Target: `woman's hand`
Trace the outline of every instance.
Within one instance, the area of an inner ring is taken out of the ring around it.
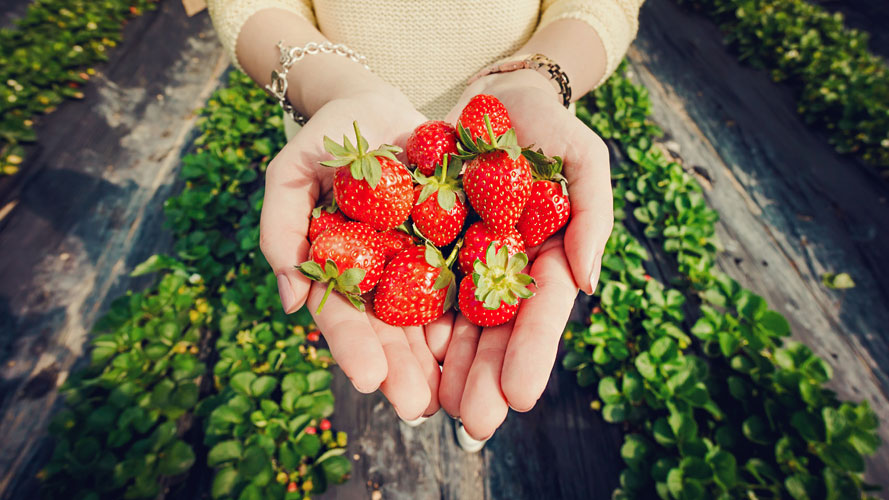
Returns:
[[[448,341],[439,393],[440,404],[451,416],[460,416],[468,433],[477,439],[488,438],[504,420],[509,406],[518,411],[528,411],[533,407],[545,388],[555,359],[559,341],[579,288],[590,295],[597,285],[603,251],[613,225],[612,198],[608,152],[606,144],[562,105],[554,88],[544,76],[531,69],[484,77],[472,84],[447,120],[454,124],[461,109],[472,96],[482,93],[498,96],[508,110],[520,145],[541,148],[547,155],[563,157],[571,207],[571,217],[566,228],[536,248],[528,249],[530,273],[536,281],[535,296],[522,302],[516,318],[507,324],[482,330],[458,315]]]
[[[320,199],[331,196],[334,169],[319,165],[321,161],[331,157],[323,148],[323,137],[328,136],[337,141],[344,135],[352,136],[354,120],[358,122],[364,135],[373,148],[383,143],[403,145],[414,127],[425,120],[401,93],[391,88],[383,88],[377,91],[360,93],[332,100],[322,106],[267,167],[266,186],[260,225],[260,247],[278,279],[279,292],[285,312],[292,313],[307,302],[310,311],[315,311],[325,291],[325,285],[308,280],[293,267],[308,259],[309,244],[307,237],[311,211]],[[438,411],[437,392],[440,373],[437,362],[427,347],[423,327],[403,328],[388,326],[373,316],[372,311],[360,312],[339,294],[332,294],[320,314],[313,314],[316,324],[327,340],[331,353],[358,391],[368,394],[380,387],[400,416],[408,420]]]

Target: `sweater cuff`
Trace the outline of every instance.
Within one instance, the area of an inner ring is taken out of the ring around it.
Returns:
[[[208,10],[216,32],[223,46],[229,55],[232,62],[238,69],[244,71],[237,58],[236,51],[237,39],[242,27],[251,16],[263,10],[273,8],[285,10],[297,14],[315,25],[315,21],[310,0],[208,0]]]
[[[600,86],[617,68],[636,34],[638,27],[638,13],[643,0],[599,0],[595,1],[569,0],[557,0],[544,11],[538,27],[540,29],[552,22],[562,19],[574,19],[586,22],[596,31],[603,44],[606,55],[606,70],[601,79],[596,83],[595,87]]]

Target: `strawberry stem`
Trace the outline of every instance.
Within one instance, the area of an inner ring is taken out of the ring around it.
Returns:
[[[448,162],[448,153],[444,153],[443,156],[442,169],[441,176],[440,180],[441,184],[444,184],[447,178]]]
[[[458,252],[461,247],[463,243],[463,239],[459,239],[454,246],[450,254],[445,262],[445,267],[450,268],[458,256]]]
[[[493,146],[497,144],[497,139],[494,133],[491,121],[489,115],[485,113],[484,118],[485,124],[491,140],[491,145]]]
[[[331,280],[329,283],[324,295],[316,310],[316,314],[320,314],[331,292],[334,288],[336,284],[336,280]]]
[[[365,152],[363,147],[360,133],[357,121],[353,121],[353,128],[355,132],[358,150],[358,158],[364,156]]]

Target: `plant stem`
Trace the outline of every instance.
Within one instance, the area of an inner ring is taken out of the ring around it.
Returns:
[[[320,314],[331,292],[336,284],[336,280],[331,280],[329,283],[324,295],[316,310],[316,314]]]

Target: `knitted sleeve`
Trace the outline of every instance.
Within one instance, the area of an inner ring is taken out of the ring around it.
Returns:
[[[312,0],[207,0],[208,10],[216,32],[223,46],[229,54],[232,61],[238,69],[242,69],[237,59],[235,51],[238,35],[244,23],[255,13],[268,8],[276,8],[290,11],[299,15],[311,22],[315,23],[312,7]]]
[[[600,85],[617,68],[630,44],[635,37],[638,26],[638,12],[644,0],[543,0],[541,18],[538,29],[542,28],[551,22],[562,19],[575,19],[583,21],[592,26],[599,36],[603,43],[607,57],[606,72],[596,86]]]

